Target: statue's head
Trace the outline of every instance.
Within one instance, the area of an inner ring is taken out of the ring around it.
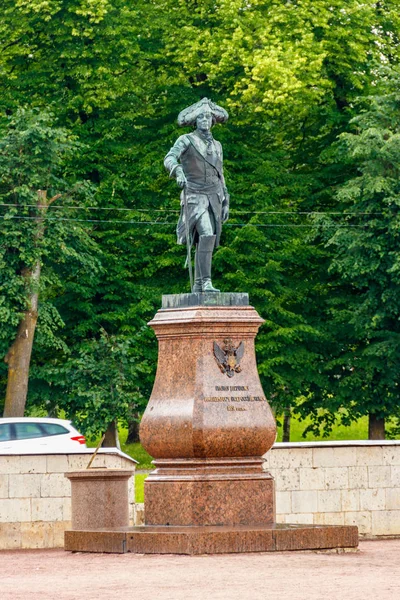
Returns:
[[[225,123],[228,119],[228,115],[227,111],[207,98],[205,98],[181,111],[178,116],[178,124],[181,126],[195,126],[201,130],[209,130],[216,123]]]
[[[211,111],[205,107],[204,110],[197,115],[196,120],[196,128],[203,132],[208,131],[210,130],[215,121]]]

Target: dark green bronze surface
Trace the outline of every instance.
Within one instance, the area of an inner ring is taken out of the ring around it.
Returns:
[[[193,293],[220,292],[212,285],[211,275],[212,257],[214,249],[219,246],[222,226],[229,218],[229,195],[225,182],[223,171],[223,153],[221,143],[213,138],[211,131],[213,124],[226,122],[229,113],[206,97],[181,112],[178,117],[179,124],[183,126],[195,126],[195,130],[179,137],[164,159],[164,164],[170,176],[174,178],[181,189],[181,212],[177,227],[177,243],[186,245],[190,285]],[[196,249],[194,276],[193,278],[191,251],[194,245]]]
[[[196,293],[174,294],[162,295],[162,309],[187,307],[196,306],[249,306],[249,298],[248,293],[216,293],[210,292],[208,293]]]

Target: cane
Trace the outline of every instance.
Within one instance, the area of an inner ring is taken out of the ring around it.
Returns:
[[[186,190],[186,183],[183,188],[183,203],[184,207],[185,227],[186,238],[187,252],[187,259],[186,261],[188,266],[190,282],[190,288],[192,292],[193,286],[193,278],[191,258],[191,245],[189,225],[189,219],[187,199]]]

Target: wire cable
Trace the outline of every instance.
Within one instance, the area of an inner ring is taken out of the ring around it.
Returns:
[[[353,212],[327,211],[244,211],[233,209],[229,212],[237,214],[272,215],[291,215],[295,216],[300,215],[330,215],[353,216],[361,216],[384,215],[387,213],[379,212]],[[75,206],[68,206],[52,205],[47,208],[50,210],[58,209],[71,210],[81,210],[135,212],[157,212],[178,213],[181,211],[177,209],[162,209],[150,208],[146,209],[136,208],[115,207]],[[0,203],[0,206],[5,207],[32,208],[38,208],[38,204],[26,204],[22,205],[17,203]]]
[[[116,224],[137,225],[172,225],[176,226],[176,221],[140,221],[118,220],[88,219],[80,219],[59,217],[55,218],[45,216],[39,218],[45,221],[68,222],[108,223]],[[258,228],[271,228],[275,227],[280,228],[284,227],[297,228],[311,228],[315,226],[312,224],[261,224],[247,222],[249,223],[227,223],[223,226],[234,227],[243,227],[247,225]],[[18,219],[25,220],[33,220],[37,221],[38,217],[23,216],[15,215],[8,216],[6,215],[0,215],[4,220]],[[337,224],[337,228],[365,228],[369,226],[368,224],[358,225],[353,225],[349,224],[343,225]],[[333,225],[327,223],[326,227],[332,227]]]

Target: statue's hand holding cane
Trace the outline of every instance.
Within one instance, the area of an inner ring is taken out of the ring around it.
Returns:
[[[229,212],[230,196],[225,186],[224,187],[224,199],[222,205],[222,213],[221,215],[222,223],[225,223],[229,218]]]
[[[186,186],[187,180],[182,168],[180,167],[178,167],[176,171],[176,181],[179,187],[183,188]]]

